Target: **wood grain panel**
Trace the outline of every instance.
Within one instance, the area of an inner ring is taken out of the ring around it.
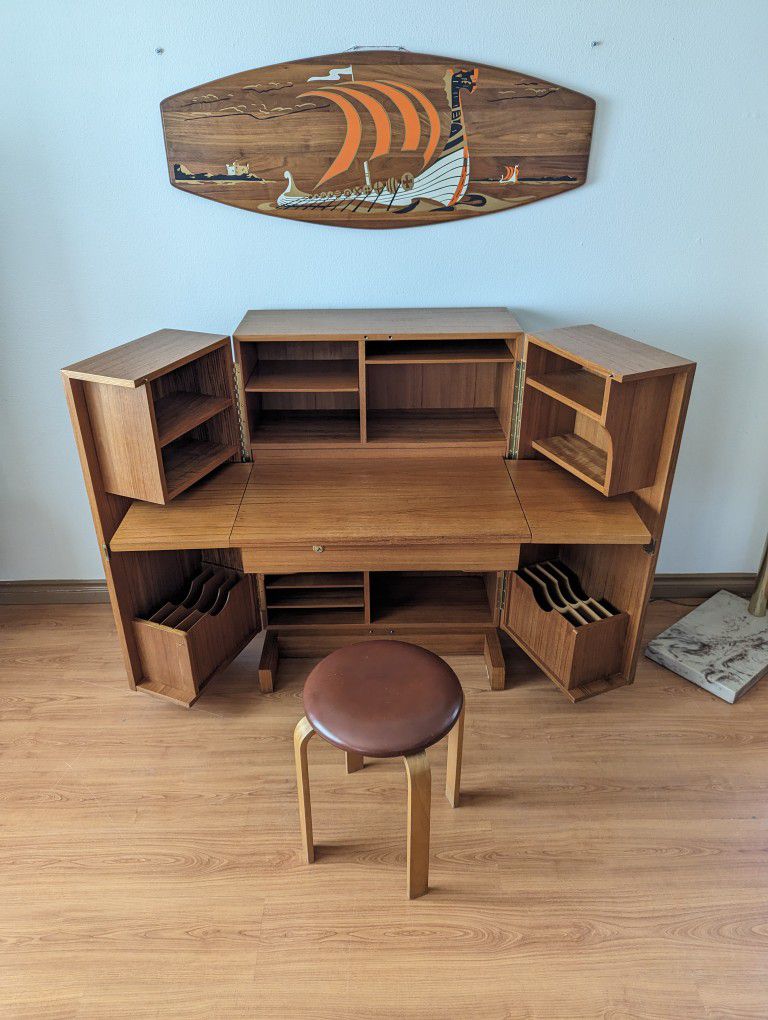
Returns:
[[[101,468],[102,481],[108,491],[119,495],[160,503],[166,502],[167,492],[158,436],[150,393],[147,386],[132,388],[92,382],[85,386],[85,395],[93,438]]]
[[[635,508],[631,496],[619,496],[606,499],[557,467],[544,461],[521,460],[506,462],[507,469],[521,503],[534,543],[621,544],[644,544],[651,540],[650,532]]]
[[[247,312],[233,334],[238,342],[253,340],[336,340],[343,338],[354,340],[370,339],[385,340],[391,339],[414,340],[427,338],[432,340],[503,339],[522,335],[522,328],[510,309],[501,306],[481,307],[447,308],[380,308],[290,309],[283,310],[253,309]]]
[[[390,546],[382,544],[350,544],[330,543],[322,545],[322,553],[316,553],[312,544],[242,546],[244,570],[255,573],[272,572],[314,571],[321,561],[325,570],[342,571],[357,570],[429,570],[446,569],[495,571],[516,568],[519,559],[520,545],[504,542],[468,543],[459,540],[428,545],[403,541]]]
[[[162,329],[71,365],[62,370],[68,377],[85,381],[107,383],[120,386],[137,387],[229,343],[226,335],[169,329]]]
[[[531,537],[501,457],[403,458],[380,458],[374,454],[349,460],[341,454],[319,452],[312,455],[298,453],[257,461],[231,533],[231,545],[268,547],[273,545],[320,544],[390,546],[406,541],[416,544],[451,544],[514,543]]]
[[[768,777],[768,685],[758,685],[743,702],[730,707],[643,658],[635,684],[599,700],[571,706],[522,654],[508,649],[509,691],[490,692],[482,658],[446,652],[467,696],[461,806],[455,810],[436,794],[431,817],[430,894],[411,904],[403,897],[405,784],[400,762],[368,762],[363,772],[345,775],[343,755],[315,740],[310,750],[317,864],[303,865],[292,766],[292,730],[301,715],[302,683],[315,660],[283,659],[277,691],[266,698],[257,692],[258,641],[212,683],[189,713],[126,692],[122,664],[108,606],[3,606],[0,719],[3,731],[3,979],[0,983],[0,1015],[11,1018],[164,1018],[248,1020],[356,1020],[487,1018],[759,1018],[765,1013],[766,909],[764,796]],[[681,605],[653,603],[644,637],[652,637],[688,611]],[[445,784],[447,751],[445,741],[428,752],[437,794]]]
[[[694,363],[687,359],[592,324],[565,327],[547,331],[537,331],[529,335],[528,340],[556,352],[561,351],[589,369],[605,376],[611,376],[619,382],[638,380],[658,375],[664,375],[693,367]]]
[[[229,546],[232,527],[251,471],[251,464],[227,464],[191,489],[176,497],[173,502],[165,506],[136,502],[131,505],[111,541],[111,550],[116,551],[155,549],[203,549],[211,546],[225,548]]]
[[[595,103],[589,97],[527,75],[465,60],[390,50],[359,50],[272,65],[209,82],[165,99],[161,105],[169,175],[172,186],[216,201],[267,214],[327,224],[369,228],[428,225],[512,208],[578,187],[585,182]]]

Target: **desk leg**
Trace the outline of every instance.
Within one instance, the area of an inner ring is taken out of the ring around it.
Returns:
[[[258,669],[259,686],[262,693],[270,693],[274,691],[275,678],[278,666],[279,654],[277,637],[274,631],[267,630]]]
[[[500,643],[497,629],[487,631],[484,637],[483,653],[488,673],[491,690],[504,690],[505,686],[506,672],[505,662]]]

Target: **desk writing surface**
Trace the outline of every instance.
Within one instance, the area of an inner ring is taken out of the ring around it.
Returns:
[[[227,548],[230,544],[230,536],[252,467],[249,463],[235,463],[225,465],[165,505],[160,505],[138,501],[133,502],[110,542],[110,549],[117,552],[126,551],[215,548]]]
[[[628,495],[605,497],[549,461],[530,459],[506,461],[507,470],[518,495],[530,529],[532,542],[558,544],[645,544],[651,541],[651,535],[639,516]]]
[[[233,547],[318,543],[334,543],[374,545],[459,543],[466,545],[493,542],[514,544],[530,540],[530,532],[501,456],[403,457],[365,453],[351,458],[332,450],[325,453],[298,454],[256,461],[229,540]]]
[[[536,460],[506,461],[497,456],[453,457],[386,457],[365,454],[350,458],[331,451],[324,454],[291,454],[259,460],[256,464],[227,464],[165,506],[134,501],[109,544],[112,551],[217,548],[333,542],[364,545],[517,543],[646,544],[651,536],[627,496],[606,498],[547,461]]]

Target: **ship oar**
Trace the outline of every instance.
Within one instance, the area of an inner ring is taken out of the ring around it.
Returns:
[[[400,188],[400,183],[398,182],[392,194],[392,197],[387,207],[387,211],[389,211]]]
[[[372,187],[371,190],[366,194],[364,194],[362,199],[358,203],[352,211],[356,212],[364,202],[366,202],[373,191]],[[376,200],[370,203],[373,205],[376,203]],[[381,192],[378,193],[381,194]]]
[[[373,209],[378,202],[378,200],[383,192],[386,188],[386,184],[382,182],[382,186],[378,193],[375,201],[371,203],[366,211],[369,212]]]

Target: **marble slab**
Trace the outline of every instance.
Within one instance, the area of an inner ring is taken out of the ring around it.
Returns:
[[[722,590],[650,642],[645,651],[646,656],[729,703],[733,703],[768,672],[768,617],[753,617],[747,611],[748,600]]]

